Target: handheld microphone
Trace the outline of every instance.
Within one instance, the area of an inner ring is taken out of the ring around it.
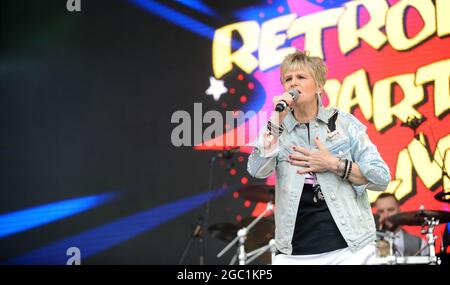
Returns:
[[[278,112],[283,112],[288,106],[287,102],[284,100],[282,100],[276,105],[275,110]],[[294,101],[298,99],[299,93],[295,88],[290,88],[288,92],[292,97],[292,98]]]

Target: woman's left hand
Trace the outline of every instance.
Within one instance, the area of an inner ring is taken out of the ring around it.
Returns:
[[[294,153],[289,155],[289,162],[292,164],[290,165],[301,166],[305,168],[296,172],[299,174],[304,174],[310,172],[323,172],[331,170],[333,165],[339,160],[331,154],[327,149],[320,141],[317,136],[314,141],[318,148],[318,151],[311,151],[305,148],[297,146],[293,146]]]

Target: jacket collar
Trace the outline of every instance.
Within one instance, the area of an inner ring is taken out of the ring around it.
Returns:
[[[318,112],[316,118],[316,120],[320,120],[326,124],[328,124],[328,121],[331,114],[330,110],[327,110],[323,105],[320,96],[317,96]],[[285,118],[283,122],[283,126],[284,125],[286,130],[290,133],[297,125],[301,124],[296,120],[294,116],[293,111],[289,111]]]

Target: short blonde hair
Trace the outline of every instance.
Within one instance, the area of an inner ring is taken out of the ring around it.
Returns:
[[[310,56],[308,51],[303,51],[297,50],[297,51],[286,56],[282,62],[280,67],[281,73],[281,82],[284,83],[284,75],[288,72],[292,70],[300,69],[305,69],[305,68],[309,71],[315,82],[317,87],[321,88],[325,85],[327,73],[327,68],[325,64],[321,58],[314,56]]]

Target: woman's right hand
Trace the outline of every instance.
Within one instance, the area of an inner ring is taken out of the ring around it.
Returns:
[[[293,105],[293,100],[292,96],[287,92],[285,92],[279,96],[274,96],[272,101],[273,103],[274,116],[272,116],[272,122],[279,126],[283,121],[288,112],[289,108]],[[279,112],[275,111],[276,105],[282,101],[285,101],[288,107],[288,108],[286,108],[281,112]]]

